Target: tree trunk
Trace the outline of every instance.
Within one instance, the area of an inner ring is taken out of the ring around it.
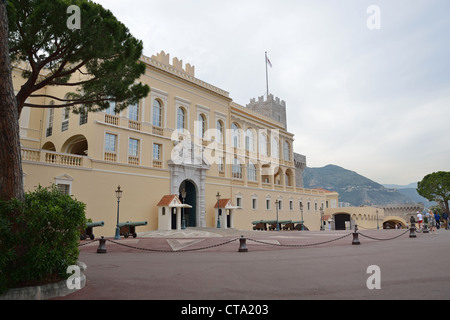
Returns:
[[[21,161],[21,153],[19,129],[19,116],[16,104],[12,80],[11,65],[9,56],[8,35],[8,21],[5,2],[0,0],[0,200],[9,200],[13,198],[24,200],[23,176]]]

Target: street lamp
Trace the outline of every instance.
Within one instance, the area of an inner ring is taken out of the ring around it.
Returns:
[[[117,201],[117,222],[115,235],[114,239],[117,240],[121,239],[120,238],[119,218],[119,209],[120,199],[122,195],[123,191],[119,185],[117,189],[118,190],[115,190]]]
[[[183,206],[182,211],[182,224],[181,229],[184,230],[186,229],[185,212],[185,208]],[[185,202],[185,200],[187,193],[185,190],[185,188],[183,188],[181,192],[182,199],[183,201],[183,205]]]
[[[216,195],[218,209],[217,222],[217,228],[221,228],[220,220],[220,216],[221,212],[220,209],[220,205],[219,201],[221,196],[218,191]]]
[[[300,203],[301,219],[301,230],[304,231],[304,227],[303,214],[303,205],[301,201]]]
[[[378,210],[376,210],[377,220],[377,230],[379,230],[379,223],[378,214]]]
[[[279,205],[279,201],[278,198],[275,202],[276,206],[276,212],[277,218],[276,222],[277,220],[276,225],[276,231],[280,231],[279,225],[278,212]]]
[[[323,217],[324,213],[323,208],[323,203],[320,208],[321,223],[320,230],[322,231],[324,230],[323,225]]]

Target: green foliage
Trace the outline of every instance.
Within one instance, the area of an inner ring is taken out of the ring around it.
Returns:
[[[78,247],[80,230],[86,226],[85,204],[61,193],[56,186],[45,188],[39,186],[36,191],[25,194],[25,201],[21,202],[14,199],[0,204],[0,244],[0,292],[8,287],[34,285],[61,280],[67,278],[66,270],[69,265],[76,265],[79,253]]]
[[[115,101],[117,112],[131,104],[135,104],[149,93],[149,86],[134,82],[145,72],[145,64],[139,62],[143,48],[143,43],[132,36],[126,26],[116,19],[112,13],[100,5],[87,0],[9,0],[8,5],[10,57],[12,61],[22,61],[31,65],[31,69],[23,72],[23,77],[29,79],[18,94],[18,104],[23,100],[24,106],[35,106],[25,102],[26,95],[32,96],[34,92],[48,85],[66,86],[70,90],[76,88],[64,98],[45,96],[58,101],[54,107],[74,107],[73,112],[78,112],[81,105],[91,111],[99,111],[109,107],[109,101]],[[66,11],[71,4],[80,7],[81,28],[72,30],[67,27],[67,21],[72,15]],[[47,77],[38,78],[38,74],[44,70]]]
[[[422,196],[426,198],[431,201],[435,201],[440,202],[444,205],[446,212],[450,212],[449,204],[450,198],[450,172],[439,171],[427,175],[418,183],[417,192]]]
[[[450,199],[450,172],[439,171],[426,175],[418,184],[417,190],[420,195],[426,198],[431,201],[439,201],[447,204]]]

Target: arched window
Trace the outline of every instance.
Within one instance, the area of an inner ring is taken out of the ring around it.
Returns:
[[[216,140],[220,143],[221,143],[225,142],[223,141],[224,125],[222,121],[220,120],[218,120],[216,124],[217,134]]]
[[[251,162],[249,162],[247,170],[247,177],[248,181],[256,182],[257,181],[257,177],[256,166]]]
[[[278,139],[274,137],[272,137],[271,144],[271,156],[274,158],[279,158],[280,156],[279,150],[279,146]]]
[[[284,155],[284,160],[289,161],[291,160],[291,151],[290,144],[287,140],[286,142],[285,140],[284,145],[283,151]]]
[[[263,155],[267,156],[268,154],[268,144],[267,137],[265,133],[260,133],[259,138],[260,150],[260,154]]]
[[[232,126],[232,139],[233,147],[238,148],[240,147],[240,130],[239,126],[235,123],[233,123]]]
[[[248,130],[247,128],[245,139],[245,147],[247,151],[254,152],[255,150],[254,144],[255,140],[253,130],[249,128]]]
[[[182,130],[186,128],[186,122],[185,124],[186,118],[186,114],[185,110],[181,107],[179,107],[177,111],[177,129]]]
[[[160,127],[162,127],[162,105],[160,101],[156,99],[155,99],[153,103],[153,117],[152,122],[153,126]]]
[[[206,130],[206,119],[205,115],[201,114],[199,114],[198,121],[198,134],[200,138],[203,138]]]

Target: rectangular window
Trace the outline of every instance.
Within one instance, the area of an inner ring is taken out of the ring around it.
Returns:
[[[46,137],[48,137],[52,135],[53,124],[54,114],[54,110],[53,108],[49,108],[48,111],[48,122],[46,132]]]
[[[64,195],[70,195],[70,184],[58,184],[57,187],[60,192]]]
[[[153,146],[153,156],[152,154],[153,160],[153,166],[156,168],[163,168],[162,155],[162,145],[160,144],[154,143]]]
[[[110,104],[108,108],[106,109],[105,110],[106,113],[110,115],[116,115],[115,108],[115,103],[114,101],[110,101],[109,104]]]
[[[252,198],[252,209],[255,210],[257,209],[257,199],[256,198]]]
[[[88,119],[88,113],[86,108],[82,107],[81,109],[80,107],[79,121],[79,125],[82,125],[87,123]]]
[[[270,199],[266,199],[266,210],[270,210],[271,206],[270,205],[271,202]]]
[[[238,207],[242,207],[242,198],[241,197],[237,197],[236,200],[236,204]]]
[[[162,146],[160,144],[154,143],[153,146],[153,159],[156,160],[161,160],[161,150]]]
[[[116,153],[116,144],[117,136],[113,134],[106,133],[105,138],[105,151],[108,152],[112,153]]]
[[[216,158],[218,159],[218,168],[219,172],[223,172],[225,171],[224,168],[224,159],[225,158],[221,157]]]
[[[65,131],[68,130],[69,126],[69,122],[70,108],[69,109],[68,107],[63,110],[62,123],[61,131]]]
[[[293,208],[293,201],[291,200],[289,200],[289,208],[292,212]]]
[[[138,104],[133,104],[135,105],[131,105],[128,107],[129,111],[129,119],[133,121],[139,121],[139,108]]]
[[[139,155],[139,140],[131,138],[129,140],[129,156],[134,157],[138,157]]]

